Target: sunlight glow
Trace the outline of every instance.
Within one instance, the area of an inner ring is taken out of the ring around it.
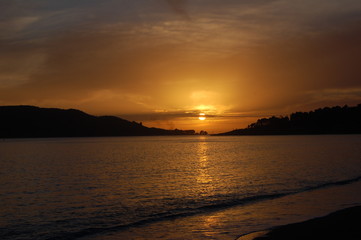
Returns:
[[[212,105],[197,105],[199,106],[195,106],[195,110],[196,109],[203,112],[214,111],[216,111],[216,107]]]
[[[206,120],[205,113],[200,113],[199,116],[199,120],[203,120],[201,121]]]

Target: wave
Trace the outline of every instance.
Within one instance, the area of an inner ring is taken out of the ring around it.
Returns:
[[[325,188],[335,186],[350,184],[361,180],[361,175],[356,177],[344,180],[330,182],[320,183],[313,186],[309,186],[297,189],[290,190],[286,190],[282,192],[276,193],[265,194],[253,196],[234,198],[230,199],[224,196],[222,200],[209,202],[205,205],[195,207],[177,208],[165,212],[149,215],[148,217],[138,221],[114,226],[104,227],[94,227],[85,229],[75,232],[70,232],[46,239],[52,240],[75,239],[87,236],[121,231],[129,228],[142,226],[148,224],[181,218],[209,212],[216,211],[233,207],[238,206],[255,203],[261,201],[265,201],[291,195]]]
[[[333,182],[328,182],[314,186],[309,187],[303,191],[307,191],[319,189],[328,187],[340,185],[344,185],[359,181],[361,180],[361,176],[357,176],[357,177],[344,180],[337,181]]]

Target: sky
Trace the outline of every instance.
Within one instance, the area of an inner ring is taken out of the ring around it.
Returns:
[[[42,107],[75,108],[94,115],[114,115],[152,127],[204,130],[213,133],[222,132],[244,127],[262,117],[284,116],[297,111],[308,111],[322,107],[340,105],[352,106],[361,103],[361,1],[356,0],[99,0],[0,0],[0,105],[33,105]],[[199,120],[199,113],[205,114],[205,120]]]

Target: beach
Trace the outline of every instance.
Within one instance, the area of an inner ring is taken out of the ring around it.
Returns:
[[[361,239],[361,223],[359,220],[361,217],[361,206],[357,206],[337,211],[326,216],[312,219],[307,221],[286,225],[274,228],[269,231],[255,232],[238,238],[238,240],[281,240],[292,239],[296,240],[301,239],[315,240],[326,239],[340,239],[357,240]]]

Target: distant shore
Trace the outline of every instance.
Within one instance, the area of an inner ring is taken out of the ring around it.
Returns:
[[[361,104],[356,105],[358,106],[350,107],[346,105],[342,107],[339,106],[327,107],[308,112],[297,112],[293,113],[289,116],[284,117],[280,116],[280,117],[273,116],[269,118],[262,118],[257,120],[257,122],[250,124],[247,128],[241,129],[236,129],[232,131],[218,134],[216,135],[290,135],[339,134],[361,134],[361,129],[360,125],[361,117]]]
[[[334,239],[338,239],[357,240],[361,239],[361,222],[359,221],[361,218],[361,206],[357,206],[338,211],[325,216],[298,223],[286,225],[274,228],[268,231],[256,232],[239,237],[237,240],[284,240],[288,239],[299,240],[303,239],[311,240]]]

